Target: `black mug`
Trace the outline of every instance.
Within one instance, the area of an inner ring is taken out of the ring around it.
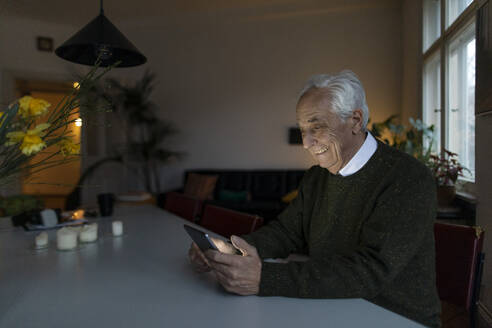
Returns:
[[[97,199],[98,197],[98,202],[99,206],[100,216],[111,216],[113,212],[114,195],[111,193],[105,193],[103,194],[98,194]]]

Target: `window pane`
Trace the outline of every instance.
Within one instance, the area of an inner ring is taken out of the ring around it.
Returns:
[[[440,35],[440,4],[441,4],[440,0],[424,0],[423,3],[423,51],[425,52]]]
[[[438,50],[435,54],[425,61],[423,75],[423,121],[426,126],[434,125],[434,132],[433,149],[436,154],[440,151],[441,104],[441,98],[440,94],[441,86],[441,78],[440,80],[441,70],[440,51]]]
[[[446,0],[446,28],[450,26],[467,7],[471,4],[473,0]]]
[[[449,69],[448,80],[448,104],[446,113],[447,121],[446,148],[458,154],[460,163],[469,169],[471,172],[465,172],[466,178],[473,181],[475,176],[475,118],[474,114],[475,86],[475,24],[472,24],[462,31],[450,42],[448,50],[448,65]]]

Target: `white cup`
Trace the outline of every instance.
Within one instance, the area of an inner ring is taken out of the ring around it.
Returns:
[[[98,227],[97,223],[87,225],[83,226],[80,232],[79,237],[79,241],[87,243],[91,242],[95,242],[97,240],[98,234]]]
[[[75,249],[77,246],[77,232],[74,231],[69,228],[65,227],[57,231],[57,248],[60,250],[68,250]]]
[[[123,233],[123,225],[122,221],[113,221],[112,224],[112,232],[113,236],[121,236]]]
[[[48,246],[48,236],[47,232],[41,232],[40,234],[35,237],[35,244],[36,248],[44,248]]]

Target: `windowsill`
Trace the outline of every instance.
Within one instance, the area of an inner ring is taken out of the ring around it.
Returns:
[[[463,191],[457,191],[456,194],[456,198],[457,198],[470,203],[472,204],[476,204],[477,203],[477,199],[476,196],[471,193]]]
[[[476,192],[476,185],[474,182],[459,178],[456,184],[456,190],[457,190],[456,194],[457,198],[473,204],[476,204],[477,197]]]

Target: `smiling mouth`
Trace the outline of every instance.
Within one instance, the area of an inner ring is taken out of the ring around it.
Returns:
[[[316,151],[314,151],[314,154],[319,155],[325,153],[328,149],[328,147],[324,147]]]

